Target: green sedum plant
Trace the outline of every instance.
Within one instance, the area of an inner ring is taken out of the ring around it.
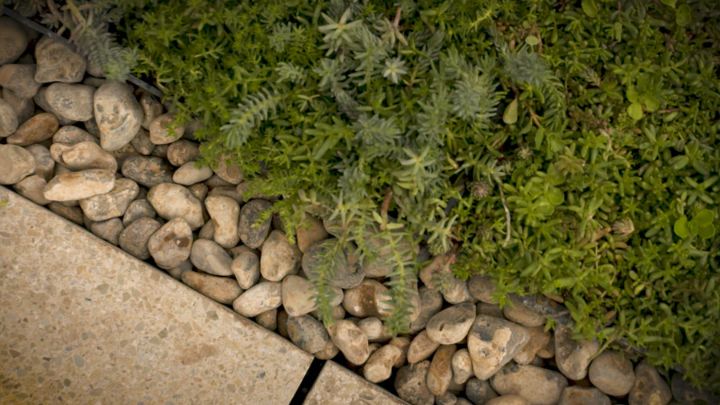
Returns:
[[[389,279],[394,311],[388,322],[397,333],[405,330],[418,266],[416,246],[421,245],[433,255],[447,255],[458,278],[480,273],[494,277],[500,293],[541,294],[562,298],[575,323],[576,334],[638,349],[658,366],[680,368],[690,380],[710,386],[719,379],[720,270],[718,229],[720,182],[718,45],[720,41],[719,13],[711,0],[456,1],[333,1],[240,2],[172,1],[148,4],[127,14],[123,25],[127,43],[138,51],[140,74],[150,75],[178,108],[178,120],[200,119],[203,157],[210,163],[229,156],[244,169],[250,194],[283,196],[273,209],[283,217],[291,235],[307,213],[322,216],[339,242],[319,254],[315,279],[320,309],[330,321],[328,282],[350,252],[362,261],[387,260],[394,269]]]

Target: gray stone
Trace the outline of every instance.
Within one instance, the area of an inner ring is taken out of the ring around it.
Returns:
[[[475,275],[468,280],[468,290],[472,297],[485,303],[492,304],[497,304],[497,301],[494,297],[496,289],[495,284],[489,276]]]
[[[85,57],[72,50],[69,45],[57,40],[45,36],[40,39],[35,48],[35,56],[37,64],[37,69],[35,75],[35,80],[40,83],[60,82],[67,83],[76,83],[81,82],[84,76],[87,64]]]
[[[114,173],[106,170],[91,169],[77,172],[69,172],[60,174],[53,178],[48,184],[44,193],[45,198],[52,201],[63,201],[80,200],[107,193],[113,189],[115,182],[115,178]]]
[[[107,82],[95,91],[93,103],[95,120],[100,132],[101,146],[107,151],[116,151],[129,143],[138,133],[143,117],[142,109],[133,96],[130,86],[117,82]]]
[[[53,143],[57,143],[69,145],[73,145],[82,142],[91,142],[98,143],[98,140],[92,135],[86,131],[75,126],[63,126],[56,131],[52,138]]]
[[[420,304],[420,313],[416,320],[411,322],[409,331],[411,334],[415,334],[426,327],[428,321],[441,310],[443,303],[442,295],[439,291],[424,286],[419,288]]]
[[[405,366],[399,369],[395,379],[394,386],[400,398],[414,405],[434,405],[434,396],[429,390],[426,384],[427,373],[430,366],[430,361],[424,361],[419,363]]]
[[[144,113],[144,117],[142,123],[142,127],[147,130],[148,130],[152,121],[157,117],[162,114],[163,108],[162,104],[156,100],[153,96],[143,91],[139,102]]]
[[[589,341],[585,340],[577,342],[573,338],[573,329],[568,325],[558,324],[555,329],[554,339],[555,341],[555,359],[559,370],[567,377],[573,380],[582,380],[587,374],[587,370],[591,360],[599,350],[599,345],[597,341]]]
[[[77,121],[86,121],[93,118],[93,96],[95,92],[95,87],[79,84],[52,83],[47,89],[45,93],[45,99],[55,114],[60,117],[66,120]]]
[[[452,358],[456,351],[456,346],[454,345],[441,345],[436,351],[429,367],[426,382],[428,388],[433,395],[438,396],[442,395],[447,391],[452,379]]]
[[[347,320],[338,320],[328,328],[330,336],[333,342],[343,354],[348,361],[355,365],[361,365],[365,363],[370,355],[369,348],[369,343],[367,338],[360,328],[352,322]]]
[[[369,382],[378,383],[389,379],[392,373],[393,366],[402,355],[402,350],[394,345],[389,344],[380,348],[372,353],[363,367],[363,375]]]
[[[284,277],[297,271],[300,257],[300,253],[295,246],[291,245],[282,231],[273,230],[268,237],[262,246],[262,253],[260,259],[260,268],[261,274],[266,280],[273,281],[281,281]]]
[[[440,345],[440,344],[429,338],[425,329],[413,338],[408,348],[407,357],[407,363],[414,364],[424,360],[430,357]]]
[[[188,162],[196,160],[200,155],[199,148],[196,143],[185,140],[180,140],[169,144],[167,151],[167,160],[174,166],[181,166]]]
[[[284,310],[292,317],[296,317],[308,314],[316,309],[316,300],[315,302],[316,291],[314,285],[309,281],[302,277],[294,275],[287,275],[282,282],[282,298]],[[339,292],[342,296],[342,291]]]
[[[19,182],[26,177],[32,175],[35,171],[35,161],[32,154],[23,148],[15,145],[0,145],[0,184],[8,185],[15,184]]]
[[[92,222],[89,228],[93,234],[115,245],[119,244],[119,237],[124,229],[122,222],[119,218],[113,218],[108,220],[100,222]]]
[[[704,391],[693,386],[683,378],[681,374],[677,373],[672,375],[671,384],[672,393],[675,400],[684,404],[716,404],[720,403],[720,396],[711,394],[709,391]],[[714,380],[704,382],[708,388],[717,388],[712,385],[715,380]]]
[[[278,308],[282,303],[282,288],[280,283],[263,281],[255,285],[240,295],[233,303],[233,309],[240,314],[246,317],[254,317],[266,311]]]
[[[8,17],[0,16],[0,65],[14,62],[24,53],[29,41],[28,35],[19,23]]]
[[[273,206],[269,201],[258,199],[250,201],[243,206],[240,213],[239,227],[238,231],[240,239],[244,244],[250,248],[255,249],[259,248],[263,243],[268,235],[270,230],[271,220],[269,217],[263,221],[259,221],[261,215]]]
[[[472,360],[474,373],[478,379],[485,380],[491,377],[513,358],[529,340],[529,336],[526,330],[520,326],[505,320],[484,315],[477,316],[468,336],[468,351]]]
[[[186,271],[181,274],[181,279],[184,283],[206,296],[214,300],[223,304],[231,304],[242,292],[236,281],[232,278],[220,277],[192,271]]]
[[[170,165],[162,159],[156,157],[132,156],[126,159],[122,165],[122,172],[123,176],[127,177],[148,188],[153,187],[162,183],[172,183],[172,169]]]
[[[0,138],[9,136],[13,134],[17,129],[19,125],[18,119],[18,115],[16,111],[8,102],[3,99],[0,99]]]
[[[519,364],[529,364],[534,360],[537,353],[549,344],[551,339],[551,334],[544,330],[543,326],[531,328],[526,328],[529,335],[529,342],[514,356],[513,360]]]
[[[158,267],[168,269],[180,266],[183,262],[187,261],[190,256],[192,247],[193,237],[191,228],[183,218],[176,218],[167,222],[152,235],[148,241],[148,250]]]
[[[59,202],[52,202],[46,206],[51,210],[51,211],[60,216],[70,221],[82,226],[84,221],[82,211],[79,207],[75,206],[66,206]]]
[[[577,386],[571,386],[564,389],[561,395],[558,405],[611,405],[611,400],[606,395],[596,388],[590,387],[589,388]],[[645,403],[649,405],[651,403]]]
[[[43,177],[36,175],[30,175],[14,185],[14,189],[21,195],[39,205],[46,205],[51,202],[45,198],[43,193],[47,183]]]
[[[155,145],[151,154],[151,156],[158,157],[163,159],[167,159],[167,155],[168,145]]]
[[[293,343],[302,349],[311,354],[317,353],[325,348],[331,340],[327,332],[321,322],[312,317],[307,315],[301,316],[290,316],[287,321],[287,329],[289,337]]]
[[[192,161],[186,163],[175,171],[172,178],[175,183],[188,186],[205,181],[212,176],[212,170],[207,166],[200,166],[196,161]]]
[[[628,401],[629,405],[667,405],[672,399],[672,394],[670,388],[667,383],[659,373],[656,368],[651,365],[644,359],[635,367],[635,380],[628,397]]]
[[[36,69],[35,65],[25,64],[6,64],[0,68],[0,86],[10,90],[20,98],[29,99],[35,96],[42,85],[35,81],[34,77]]]
[[[238,165],[232,162],[230,158],[226,156],[221,156],[218,160],[217,166],[214,170],[215,174],[223,180],[231,184],[236,185],[240,183],[243,179],[243,174],[240,169]]]
[[[57,119],[53,114],[47,113],[39,113],[22,123],[12,135],[7,138],[7,143],[23,146],[39,143],[51,138],[59,127],[59,123]]]
[[[464,384],[474,375],[472,365],[472,361],[468,352],[467,349],[463,348],[457,351],[456,351],[452,358],[451,363],[452,368],[453,382],[460,385]]]
[[[627,395],[630,391],[634,384],[635,376],[632,362],[620,353],[616,351],[609,350],[602,353],[593,359],[588,371],[588,375],[591,383],[596,387],[606,394],[613,396],[620,397]]]
[[[146,217],[153,218],[156,216],[156,213],[149,202],[143,198],[131,202],[125,212],[123,219],[123,225],[127,226],[134,221],[142,217]]]
[[[51,147],[51,154],[57,154],[52,150],[58,148],[60,156],[58,162],[63,164],[66,167],[71,170],[104,169],[113,172],[117,172],[117,162],[113,155],[105,151],[97,143],[85,141],[70,146],[62,144],[53,144]]]
[[[160,222],[148,217],[144,217],[138,219],[127,226],[121,233],[118,240],[119,245],[122,249],[141,260],[145,260],[150,258],[150,254],[147,245],[150,238],[161,226]]]
[[[16,121],[18,125],[31,117],[34,113],[35,109],[35,105],[32,99],[25,99],[18,97],[15,93],[5,87],[2,91],[2,97],[3,101],[12,108],[16,115]],[[10,132],[8,124],[12,124],[12,118],[9,117],[9,112],[3,108],[0,112],[0,137],[5,137],[12,133],[17,128],[16,124],[14,129]],[[1,122],[6,122],[6,124],[2,124]]]
[[[129,179],[121,178],[116,180],[113,188],[109,193],[94,196],[86,199],[80,200],[80,205],[86,217],[95,222],[123,216],[131,201],[135,199],[139,192],[139,188],[137,184]]]
[[[525,305],[518,296],[511,294],[506,305],[503,308],[503,314],[507,319],[527,327],[535,327],[544,326],[546,318],[544,315]]]
[[[327,238],[329,235],[324,228],[321,221],[314,217],[307,214],[297,229],[296,235],[297,245],[300,251],[304,253],[314,244]]]
[[[198,239],[193,243],[190,258],[194,266],[207,273],[220,276],[229,276],[233,275],[231,268],[232,260],[227,252],[219,245],[212,240],[202,239]]]
[[[237,245],[239,241],[238,226],[240,208],[238,202],[229,197],[210,195],[205,200],[205,206],[214,226],[213,240],[225,248],[231,248]],[[279,280],[270,280],[274,282]]]
[[[470,294],[466,282],[457,278],[452,274],[445,276],[445,282],[441,284],[440,290],[445,300],[446,301],[451,304],[456,304],[473,302],[473,298]]]
[[[35,174],[39,175],[46,181],[50,180],[54,174],[55,162],[52,158],[49,149],[40,144],[27,146],[25,149],[32,154],[35,162]]]
[[[465,304],[454,305],[439,312],[432,317],[427,324],[427,332],[429,338],[440,344],[449,345],[461,342],[466,337],[472,326],[475,319],[475,305],[470,303],[463,303]]]
[[[562,393],[568,383],[564,376],[557,372],[530,365],[521,365],[509,364],[492,377],[491,382],[492,386],[497,393],[501,395],[508,395],[512,394],[521,396],[531,403],[539,405],[549,405],[556,404],[560,399]]]
[[[356,260],[339,246],[337,239],[328,239],[317,243],[309,248],[307,252],[303,255],[301,263],[304,274],[311,280],[315,278],[318,266],[321,260],[324,255],[330,255],[329,251],[335,251],[335,257],[332,261],[334,269],[333,270],[334,278],[330,280],[330,284],[336,287],[347,289],[353,288],[359,285],[364,279],[364,273],[361,268],[357,265]]]
[[[147,199],[161,218],[168,220],[179,217],[184,218],[193,230],[200,228],[204,223],[202,203],[194,197],[186,187],[170,183],[162,183],[151,188],[148,192]],[[220,275],[231,275],[229,274],[217,274]]]
[[[131,141],[130,143],[137,152],[141,155],[146,156],[151,154],[155,146],[155,145],[150,142],[149,135],[147,131],[141,128],[136,135]]]
[[[174,122],[174,115],[167,113],[169,114],[162,114],[151,121],[148,129],[151,142],[156,145],[162,145],[169,144],[176,141],[182,137],[184,132],[184,127]]]
[[[233,258],[231,265],[231,269],[242,289],[248,289],[257,283],[260,277],[259,260],[258,256],[252,251],[247,249]]]

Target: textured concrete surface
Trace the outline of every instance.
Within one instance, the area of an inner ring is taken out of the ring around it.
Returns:
[[[288,404],[310,365],[311,357],[280,337],[267,331],[96,237],[0,186],[0,404],[102,403],[143,404],[225,403],[244,404]]]
[[[327,361],[305,400],[305,405],[365,405],[388,404],[408,404],[397,397],[333,362]]]

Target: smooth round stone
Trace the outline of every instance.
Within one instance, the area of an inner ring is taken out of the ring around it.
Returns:
[[[29,40],[27,34],[20,24],[8,17],[4,16],[0,16],[0,65],[6,64],[16,61],[26,50]]]
[[[199,148],[197,144],[193,142],[185,140],[180,140],[169,144],[167,151],[167,159],[172,165],[178,167],[195,160],[200,156]]]
[[[112,171],[93,169],[76,172],[68,172],[60,174],[52,179],[48,184],[44,192],[45,198],[52,201],[65,201],[80,200],[92,197],[96,195],[108,193],[113,189],[115,182],[115,177]]]
[[[368,339],[359,327],[352,322],[347,320],[338,320],[328,328],[333,342],[343,354],[348,361],[355,365],[361,365],[365,363],[370,355]]]
[[[505,395],[498,397],[492,399],[485,403],[485,405],[530,405],[531,403],[521,396],[517,395],[509,394],[511,395]]]
[[[222,196],[230,198],[234,200],[239,204],[243,202],[242,195],[238,192],[236,187],[230,186],[217,186],[212,188],[208,194],[210,196]],[[280,227],[275,227],[275,228],[284,232]],[[273,215],[273,219],[277,217],[276,215]]]
[[[543,329],[545,328],[541,326],[533,328],[525,328],[529,335],[529,342],[514,356],[513,360],[519,364],[529,364],[533,362],[538,352],[539,352],[549,344],[551,340],[551,334]]]
[[[188,186],[205,181],[212,176],[212,170],[207,166],[199,166],[197,162],[192,161],[186,163],[175,171],[172,178],[175,183]]]
[[[657,405],[667,405],[672,399],[672,394],[669,385],[658,372],[656,368],[651,365],[644,359],[635,367],[635,379],[634,384],[628,396],[628,405],[644,405],[648,404]]]
[[[32,99],[25,99],[18,97],[15,93],[5,87],[2,91],[2,100],[15,112],[17,125],[15,125],[15,129],[9,130],[11,122],[7,121],[12,119],[7,116],[9,110],[0,109],[0,137],[5,137],[11,134],[17,127],[21,123],[31,118],[35,111],[35,105]],[[4,118],[2,114],[6,114]],[[8,122],[4,125],[3,122]]]
[[[51,210],[51,211],[64,218],[79,225],[84,225],[84,219],[82,211],[79,207],[75,206],[66,206],[59,202],[52,202],[46,206]]]
[[[234,163],[226,156],[220,156],[217,166],[214,170],[215,174],[223,180],[231,184],[236,185],[240,183],[243,179],[243,174],[238,165]]]
[[[183,218],[175,218],[166,223],[151,236],[148,242],[148,250],[158,267],[165,269],[169,269],[179,266],[190,257],[193,239],[192,231],[190,227]]]
[[[342,304],[345,310],[352,315],[363,318],[371,316],[380,317],[380,312],[377,305],[387,291],[387,287],[375,280],[369,279],[363,281],[357,286],[346,290],[344,296]]]
[[[388,277],[395,267],[395,261],[393,248],[388,244],[386,239],[371,231],[367,236],[365,242],[370,253],[365,256],[362,264],[363,270],[367,277],[377,278]],[[408,239],[403,237],[399,239],[397,250],[403,252],[402,259],[406,261],[411,261],[414,249]]]
[[[542,405],[550,405],[557,404],[563,391],[568,384],[564,376],[557,372],[530,365],[521,365],[509,364],[492,377],[491,383],[496,392],[502,395],[507,395],[511,394],[518,395],[535,404]]]
[[[497,372],[515,356],[529,340],[529,336],[525,328],[505,320],[484,315],[478,315],[468,335],[467,346],[473,365],[474,374],[478,379],[485,380],[489,378]]]
[[[0,99],[0,138],[9,136],[13,134],[17,129],[19,124],[18,119],[18,115],[14,108],[7,102],[3,99]]]
[[[145,260],[150,258],[149,250],[147,246],[150,238],[161,226],[160,222],[151,218],[144,217],[136,220],[126,227],[121,233],[118,240],[119,246],[127,252],[141,260]]]
[[[473,298],[470,294],[466,282],[457,278],[453,274],[449,274],[446,278],[446,280],[441,290],[444,300],[451,304],[458,304],[466,302],[473,302]]]
[[[682,373],[673,373],[671,380],[671,388],[674,400],[683,404],[720,404],[720,395],[715,395],[708,390],[716,388],[714,384],[717,380],[712,375],[711,380],[705,382],[706,390],[701,389],[684,379]]]
[[[433,395],[438,396],[442,395],[447,391],[452,379],[452,370],[451,361],[456,349],[456,345],[441,345],[436,351],[429,367],[426,381],[428,388]]]
[[[453,380],[456,384],[464,385],[473,375],[472,362],[468,351],[464,347],[454,353],[451,361]]]
[[[149,137],[151,142],[156,145],[162,145],[169,144],[181,138],[184,133],[184,127],[175,123],[173,114],[163,114],[153,119],[149,126]]]
[[[424,286],[419,289],[420,305],[420,312],[416,320],[413,321],[410,325],[410,333],[414,334],[425,328],[429,320],[440,311],[443,305],[443,301],[441,293],[435,289],[432,289]]]
[[[25,64],[6,64],[0,68],[0,86],[10,90],[20,98],[29,99],[35,96],[42,85],[35,81],[34,77],[36,69],[35,65]]]
[[[167,220],[179,217],[184,218],[193,230],[201,227],[204,223],[202,203],[192,195],[188,189],[182,186],[170,183],[162,183],[151,188],[148,192],[147,199],[158,214],[158,215]],[[219,274],[222,275],[231,275],[229,274]]]
[[[137,184],[129,179],[121,178],[116,180],[113,188],[109,193],[94,196],[80,201],[80,205],[86,217],[93,221],[99,222],[112,218],[121,217],[125,212],[131,201],[135,199],[139,193],[139,188]]]
[[[45,93],[45,100],[56,115],[67,120],[76,121],[86,121],[93,118],[93,96],[95,92],[95,87],[79,84],[52,83],[47,89]]]
[[[323,255],[328,257],[332,254],[327,252],[334,250],[335,254],[332,260],[334,278],[329,283],[333,286],[345,289],[350,289],[360,285],[364,278],[364,273],[361,268],[357,265],[356,260],[339,247],[337,239],[328,239],[317,243],[309,248],[309,250],[303,255],[301,263],[304,274],[311,280],[317,277],[318,268],[322,266]]]
[[[440,344],[429,338],[425,329],[413,338],[408,348],[407,357],[407,363],[414,364],[424,360],[430,357],[440,345]]]
[[[458,405],[459,400],[456,395],[450,392],[447,392],[442,395],[435,398],[436,404],[437,405]]]
[[[586,341],[574,341],[572,328],[568,325],[558,324],[555,329],[554,337],[555,345],[555,358],[558,369],[567,377],[573,380],[580,380],[586,377],[589,364],[599,349],[599,345],[597,341]]]
[[[397,360],[392,367],[399,368],[407,362],[407,355],[410,344],[410,339],[405,336],[396,336],[390,340],[389,344],[394,346],[398,348],[402,351],[402,355]]]
[[[490,304],[497,304],[498,302],[494,297],[496,289],[496,285],[489,276],[475,275],[468,280],[468,288],[470,295],[475,299]]]
[[[137,219],[144,217],[154,218],[156,215],[156,213],[149,202],[144,198],[138,199],[131,202],[125,212],[123,219],[123,223],[126,227],[128,225]]]
[[[133,96],[131,87],[123,83],[115,82],[107,82],[95,91],[93,103],[94,117],[100,132],[101,146],[107,151],[116,151],[131,142],[138,132],[143,118],[142,109]]]
[[[589,388],[577,386],[573,386],[571,387],[566,387],[562,393],[558,405],[611,405],[611,400],[606,395],[596,388],[591,387]],[[648,402],[647,405],[652,404]]]
[[[259,222],[261,215],[272,207],[272,204],[268,201],[260,199],[253,199],[241,207],[238,232],[241,242],[250,248],[255,249],[259,248],[263,243],[269,234],[271,223],[271,217]]]
[[[99,222],[92,222],[89,227],[92,233],[101,238],[115,245],[117,245],[119,241],[119,237],[124,228],[120,219],[116,218],[113,218],[108,220]]]
[[[392,337],[387,328],[379,318],[373,317],[369,317],[359,321],[358,325],[368,337],[369,341],[372,342],[387,341]]]
[[[250,288],[239,296],[233,303],[233,309],[240,314],[246,317],[254,317],[266,311],[278,308],[282,303],[282,288],[280,283],[274,282],[263,281]]]
[[[103,169],[113,172],[117,172],[117,162],[113,155],[102,149],[97,143],[85,141],[77,143],[73,145],[55,144],[51,145],[51,154],[60,156],[56,160],[71,170]]]
[[[214,235],[214,223],[211,221],[207,221],[203,226],[198,233],[198,237],[202,239],[207,239],[212,240]]]
[[[214,300],[223,304],[231,304],[242,292],[236,281],[232,278],[222,277],[215,276],[192,271],[186,271],[181,274],[181,279],[184,283],[206,296]]]
[[[261,274],[266,280],[273,281],[281,281],[284,277],[297,271],[300,257],[300,253],[297,248],[291,245],[282,231],[273,230],[265,241],[262,246],[262,253],[260,259],[260,268]]]
[[[158,101],[151,95],[143,91],[139,102],[144,114],[144,118],[142,123],[142,127],[147,130],[149,127],[151,122],[158,116],[162,114],[163,108],[162,104]]]
[[[489,382],[485,380],[480,380],[473,377],[468,380],[465,386],[465,396],[474,404],[484,404],[489,401],[498,396],[491,386]]]
[[[261,326],[268,330],[273,331],[277,329],[277,309],[273,309],[262,313],[255,318],[255,321]]]
[[[98,140],[92,135],[86,131],[75,126],[70,125],[59,128],[55,133],[52,138],[53,143],[56,143],[68,145],[73,145],[82,142],[91,142],[98,143]]]
[[[167,162],[160,158],[155,157],[135,156],[130,156],[122,164],[122,175],[129,178],[148,188],[164,183],[172,183],[172,168]]]
[[[231,267],[232,260],[227,252],[219,245],[212,240],[202,239],[198,239],[193,243],[190,257],[191,261],[195,267],[207,273],[222,276],[232,276],[233,274]]]
[[[503,308],[503,315],[509,320],[520,324],[527,327],[537,327],[545,325],[546,318],[544,315],[523,304],[519,297],[514,295],[510,295],[508,302]]]
[[[428,322],[426,327],[429,338],[440,344],[447,345],[458,343],[462,341],[467,335],[475,319],[475,305],[470,303],[464,303],[447,308],[434,315]]]
[[[14,145],[0,145],[0,184],[7,185],[16,184],[26,177],[32,175],[35,171],[35,160],[32,154],[24,148]]]
[[[321,221],[313,216],[307,215],[298,227],[296,231],[296,239],[299,250],[304,253],[314,244],[327,238],[329,235],[324,228]]]
[[[53,160],[49,150],[44,145],[39,144],[27,146],[25,149],[32,154],[35,161],[35,173],[47,181],[52,178],[55,170],[55,161]]]
[[[59,123],[56,117],[50,113],[39,113],[27,120],[18,127],[14,134],[7,138],[7,143],[23,146],[39,143],[51,138],[59,127]]]
[[[208,194],[208,186],[202,183],[198,183],[189,187],[189,189],[194,196],[199,200],[201,201],[205,200],[205,199]]]
[[[621,397],[627,395],[634,385],[635,376],[632,362],[616,351],[609,350],[602,353],[593,359],[588,371],[588,375],[591,383],[604,393],[612,396]]]
[[[384,381],[390,378],[394,364],[402,355],[402,350],[395,346],[389,344],[380,348],[372,353],[363,367],[363,375],[369,382],[378,383]]]
[[[294,275],[288,275],[282,282],[282,295],[283,305],[287,313],[292,317],[302,316],[316,310],[316,305],[315,298],[316,292],[315,288],[311,282],[302,277]]]
[[[47,183],[43,177],[36,175],[31,175],[18,182],[14,185],[14,189],[21,195],[39,205],[46,205],[51,202],[45,198],[43,193]]]
[[[335,357],[339,353],[339,349],[330,341],[325,347],[324,349],[318,352],[314,353],[314,355],[317,359],[324,360],[329,360]]]
[[[229,197],[212,195],[205,198],[205,206],[214,226],[213,240],[225,248],[231,248],[235,246],[239,243],[238,226],[240,207],[237,201]]]
[[[235,256],[231,264],[231,269],[242,289],[248,289],[257,283],[260,277],[259,260],[258,256],[251,250],[248,249]]]
[[[331,340],[326,330],[323,326],[321,322],[312,317],[307,315],[301,316],[290,316],[287,321],[287,331],[290,338],[293,343],[305,351],[311,354],[317,353],[325,348]]]
[[[433,395],[429,390],[426,384],[426,379],[430,363],[429,361],[425,361],[415,364],[407,365],[399,369],[395,378],[394,385],[399,397],[408,402],[414,405],[433,405],[435,400]]]
[[[60,82],[67,83],[76,83],[81,82],[84,76],[87,64],[84,57],[70,48],[70,46],[60,41],[45,36],[40,39],[35,48],[35,58],[37,63],[37,67],[35,75],[35,80],[40,83]]]
[[[149,135],[147,131],[141,128],[136,135],[131,141],[130,143],[135,150],[141,155],[146,156],[151,154],[154,149],[155,145],[150,142]]]

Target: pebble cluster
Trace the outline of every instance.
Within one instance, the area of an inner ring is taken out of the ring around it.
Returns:
[[[273,205],[273,198],[247,200],[243,194],[243,176],[238,168],[223,160],[216,169],[198,164],[199,150],[191,127],[172,127],[173,115],[153,97],[126,84],[102,80],[102,74],[65,43],[32,34],[7,17],[0,17],[0,184],[12,186],[19,194],[90,230],[94,234],[142,260],[148,260],[188,286],[285,337],[321,360],[336,358],[374,383],[390,382],[398,396],[412,404],[567,404],[667,404],[674,400],[682,403],[711,397],[690,387],[677,373],[670,383],[646,361],[634,362],[619,351],[601,349],[596,341],[573,341],[572,325],[559,299],[512,296],[502,309],[495,300],[493,281],[481,275],[462,282],[451,274],[448,257],[435,257],[419,274],[420,280],[414,288],[411,334],[391,337],[382,321],[392,310],[384,281],[392,269],[380,246],[377,258],[360,262],[350,255],[340,258],[332,281],[335,324],[327,328],[318,320],[313,283],[308,280],[322,251],[335,242],[333,226],[309,215],[291,245],[279,218],[260,219]],[[554,318],[557,325],[552,333],[544,329],[547,318]]]

